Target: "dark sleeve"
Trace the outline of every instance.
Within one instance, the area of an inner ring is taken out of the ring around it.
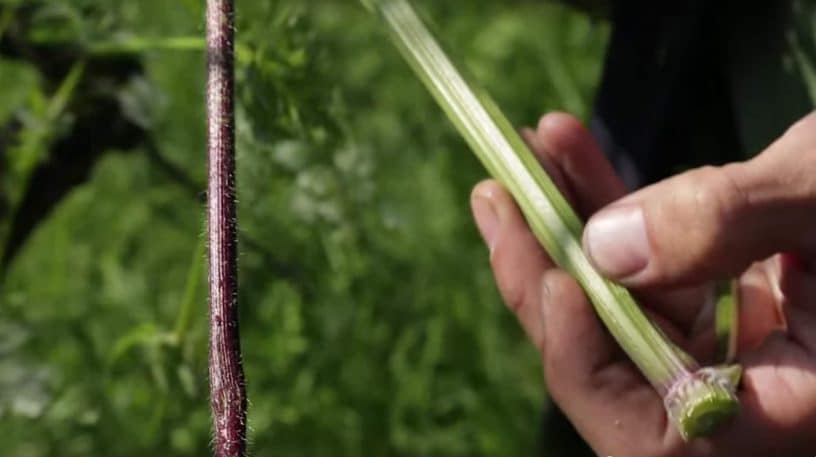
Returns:
[[[740,159],[743,155],[734,121],[721,28],[724,12],[720,2],[696,0],[668,6],[660,2],[649,4],[625,1],[617,2],[612,11],[613,28],[606,56],[602,80],[596,97],[591,129],[618,171],[632,189],[676,173],[684,169],[706,163],[715,164]]]

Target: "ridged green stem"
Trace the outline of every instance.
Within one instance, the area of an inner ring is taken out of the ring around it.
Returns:
[[[451,61],[407,0],[363,0],[364,5],[380,16],[403,55],[431,92],[489,172],[503,184],[513,196],[522,210],[532,231],[553,260],[577,279],[591,300],[598,315],[624,350],[663,397],[669,414],[685,438],[690,438],[707,432],[737,410],[737,401],[734,394],[736,383],[734,368],[709,368],[700,370],[698,364],[688,355],[669,341],[661,331],[646,317],[627,290],[605,279],[591,266],[581,247],[582,222],[537,161],[517,132],[490,97],[475,84],[469,84]]]

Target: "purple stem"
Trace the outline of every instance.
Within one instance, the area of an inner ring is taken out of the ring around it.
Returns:
[[[240,347],[237,294],[238,288],[237,265],[237,222],[235,188],[234,87],[234,24],[234,0],[207,0],[208,86],[207,90],[209,175],[208,192],[208,232],[209,252],[210,322],[209,368],[211,403],[215,431],[214,443],[216,457],[243,457],[246,450],[246,394]]]

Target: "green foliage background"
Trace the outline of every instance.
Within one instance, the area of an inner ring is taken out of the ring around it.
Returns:
[[[536,355],[496,294],[485,250],[468,215],[469,188],[486,174],[370,18],[355,1],[238,1],[238,172],[241,238],[241,325],[250,403],[251,454],[262,456],[531,456],[539,436],[540,413],[546,399]],[[89,181],[73,190],[36,230],[11,265],[0,293],[0,438],[4,456],[78,456],[207,455],[210,442],[206,369],[206,307],[203,247],[203,207],[199,197],[162,170],[147,153],[140,151],[111,151],[96,165]],[[181,168],[202,190],[205,177],[203,7],[202,0],[44,1],[31,36],[42,42],[77,42],[87,54],[136,53],[145,65],[145,75],[127,82],[116,95],[129,117],[148,129],[162,157]],[[560,108],[585,117],[600,68],[607,27],[561,5],[529,1],[452,0],[422,3],[441,31],[517,124],[534,124],[542,112]],[[0,125],[15,119],[24,125],[15,148],[8,149],[5,190],[11,197],[22,191],[28,166],[48,159],[48,145],[71,129],[74,110],[88,108],[68,77],[60,87],[48,87],[34,67],[21,61],[0,60]],[[7,9],[0,26],[16,19]],[[77,78],[90,77],[77,66]]]

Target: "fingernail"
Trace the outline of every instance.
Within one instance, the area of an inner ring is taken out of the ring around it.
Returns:
[[[643,214],[639,206],[633,205],[612,208],[601,212],[591,218],[585,230],[584,243],[591,261],[603,275],[616,279],[628,277],[642,270],[647,266],[650,255],[650,248],[646,232]]]
[[[492,253],[495,243],[495,239],[498,233],[499,225],[499,220],[498,215],[492,200],[492,195],[487,194],[475,193],[472,199],[472,207],[477,226],[481,234],[491,253]]]

